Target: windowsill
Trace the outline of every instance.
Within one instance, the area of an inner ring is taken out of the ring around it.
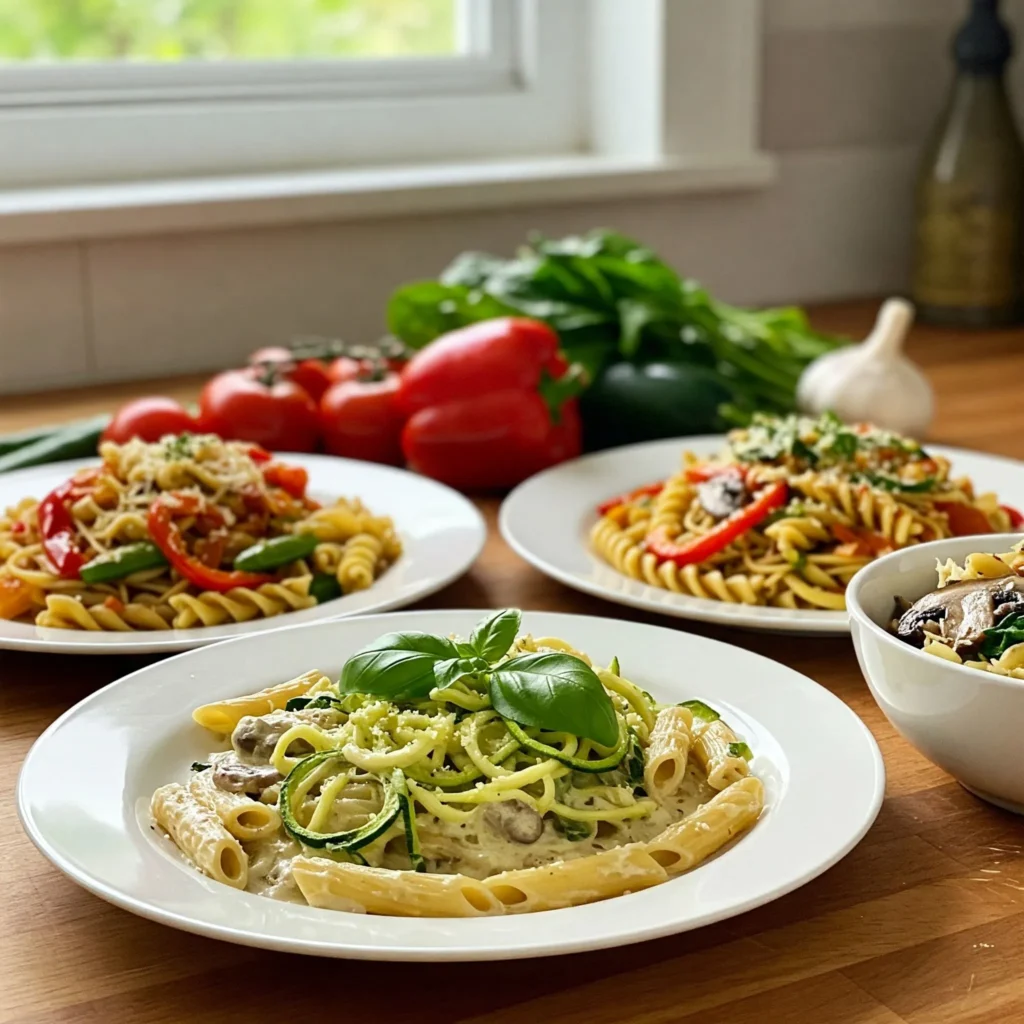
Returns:
[[[775,178],[775,161],[767,154],[753,153],[713,160],[690,161],[669,158],[649,161],[588,155],[559,156],[512,161],[276,173],[249,176],[155,181],[0,191],[0,245],[263,226],[318,221],[349,220],[531,204],[747,189],[766,186]]]

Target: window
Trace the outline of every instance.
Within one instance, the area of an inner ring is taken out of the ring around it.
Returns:
[[[457,160],[570,151],[579,147],[586,0],[272,0],[0,0],[0,185],[201,175],[413,161]]]

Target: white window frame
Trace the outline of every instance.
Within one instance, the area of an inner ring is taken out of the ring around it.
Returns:
[[[762,0],[461,0],[478,10],[465,58],[455,60],[315,63],[274,70],[276,80],[259,78],[267,62],[244,65],[234,82],[212,68],[204,81],[177,82],[171,97],[167,68],[93,69],[91,82],[35,75],[41,69],[0,69],[0,245],[402,215],[422,212],[759,187],[774,181],[775,162],[758,148]],[[162,91],[163,100],[135,95],[132,102],[98,102],[118,70],[131,70],[133,88]]]
[[[581,124],[584,0],[460,0],[471,17],[465,55],[448,58],[379,60],[239,61],[208,63],[0,67],[0,187],[91,181],[266,172],[278,170],[547,154],[577,148]],[[570,40],[568,52],[553,43]]]

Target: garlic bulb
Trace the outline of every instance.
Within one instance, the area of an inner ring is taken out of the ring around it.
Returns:
[[[889,299],[882,307],[872,333],[862,344],[841,349],[819,357],[804,372],[797,387],[797,402],[801,411],[816,415],[831,410],[846,422],[866,422],[915,438],[923,437],[933,419],[934,399],[932,388],[920,370],[902,354],[903,343],[914,316],[914,306],[901,299]]]

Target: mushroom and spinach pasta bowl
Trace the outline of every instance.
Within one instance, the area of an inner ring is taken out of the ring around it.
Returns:
[[[851,629],[861,668],[879,706],[897,729],[925,755],[979,796],[1013,810],[1024,811],[1024,779],[1020,759],[1020,724],[1024,719],[1024,552],[1020,533],[944,540],[894,553],[868,567],[852,581],[850,592]]]
[[[681,469],[670,477],[603,501],[589,536],[594,553],[623,574],[647,585],[684,595],[737,605],[768,606],[782,609],[843,611],[848,583],[859,570],[888,552],[943,538],[1006,531],[1024,522],[1019,512],[990,493],[977,493],[971,478],[956,475],[946,456],[926,451],[918,442],[865,424],[847,425],[828,413],[820,418],[757,416],[750,427],[731,432],[720,454],[706,458],[686,452]]]
[[[79,470],[40,499],[25,498],[0,513],[0,618],[65,630],[126,633],[199,629],[247,622],[310,608],[371,586],[402,555],[402,546],[391,519],[365,507],[356,495],[323,505],[307,495],[308,472],[247,443],[223,441],[214,436],[182,434],[154,443],[102,444],[100,464]]]
[[[563,638],[520,635],[520,613],[507,609],[481,621],[467,639],[420,632],[388,633],[347,659],[338,679],[314,669],[263,691],[199,707],[192,717],[211,734],[212,754],[193,765],[189,779],[161,785],[151,798],[152,819],[200,872],[231,887],[285,901],[338,911],[414,917],[475,917],[567,908],[649,888],[695,867],[755,825],[764,805],[764,785],[750,770],[751,749],[713,707],[698,699],[663,706],[630,680],[616,661],[602,669]]]

